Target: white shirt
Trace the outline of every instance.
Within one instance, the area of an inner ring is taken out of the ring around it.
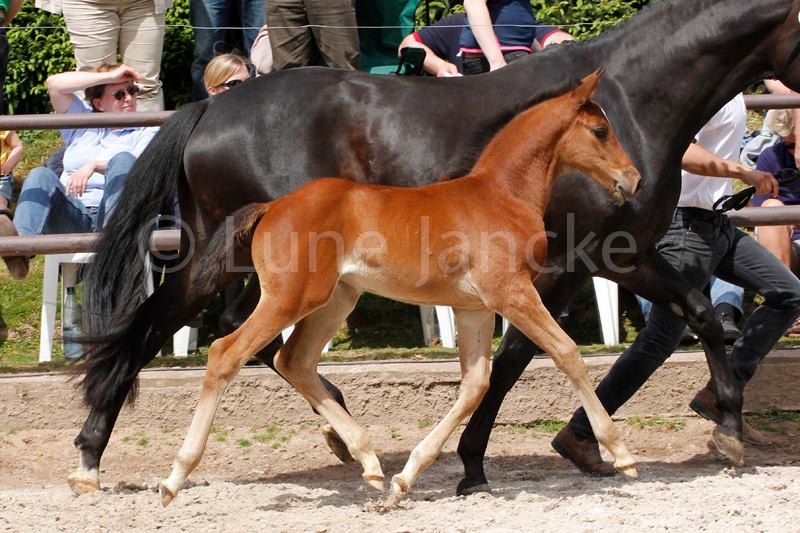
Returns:
[[[719,110],[697,134],[695,138],[698,145],[722,159],[738,161],[743,137],[746,131],[746,109],[743,95],[740,93]],[[701,176],[682,171],[682,186],[678,207],[694,207],[712,210],[714,202],[723,196],[732,194],[732,179],[728,178]]]

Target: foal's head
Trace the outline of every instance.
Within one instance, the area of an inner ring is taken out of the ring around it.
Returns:
[[[603,72],[599,70],[583,79],[580,85],[562,98],[560,103],[565,109],[563,118],[570,121],[559,140],[555,151],[559,172],[578,171],[590,177],[607,189],[621,202],[631,198],[635,194],[641,177],[621,146],[602,108],[591,100],[594,95]]]

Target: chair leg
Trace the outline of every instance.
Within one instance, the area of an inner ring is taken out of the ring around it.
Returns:
[[[39,352],[39,362],[50,362],[52,359],[52,352],[55,327],[56,308],[58,304],[58,273],[59,263],[56,256],[45,256],[43,282],[43,291],[41,311],[40,343]]]
[[[609,345],[614,345],[619,344],[619,323],[618,300],[618,287],[616,283],[599,277],[594,277],[593,281],[598,309],[601,325],[604,344]]]

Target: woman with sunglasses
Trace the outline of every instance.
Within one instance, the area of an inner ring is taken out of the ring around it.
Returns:
[[[207,91],[210,96],[224,92],[250,78],[250,64],[247,59],[236,54],[231,53],[227,53],[216,56],[208,63],[204,72],[203,80]]]
[[[47,167],[37,167],[29,173],[23,184],[14,218],[15,231],[22,235],[89,232],[99,230],[112,214],[125,179],[136,158],[157,133],[158,128],[85,128],[60,130],[65,146],[63,162],[64,169],[60,176]],[[48,77],[46,84],[55,113],[78,114],[96,112],[133,112],[137,111],[138,73],[128,65],[104,65],[92,72],[65,72]],[[84,92],[83,100],[76,95],[79,90]]]

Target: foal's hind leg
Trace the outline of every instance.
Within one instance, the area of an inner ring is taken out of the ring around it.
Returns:
[[[633,477],[637,476],[634,458],[621,442],[610,417],[597,397],[589,381],[586,367],[574,342],[560,327],[547,310],[529,279],[525,276],[517,279],[515,283],[508,283],[505,288],[505,300],[498,303],[497,311],[507,318],[525,335],[550,355],[558,368],[564,372],[572,383],[587,414],[593,431],[598,440],[615,456],[614,466],[624,474]]]
[[[278,320],[269,320],[268,306],[262,298],[254,312],[241,327],[229,335],[214,342],[209,350],[208,365],[196,411],[184,442],[176,457],[170,477],[158,485],[163,506],[168,505],[175,497],[187,478],[200,462],[219,403],[226,387],[249,358],[276,337],[286,325]]]
[[[384,476],[373,447],[365,431],[331,395],[324,386],[317,372],[317,368],[323,347],[333,336],[343,321],[353,309],[358,299],[358,292],[350,286],[340,283],[336,288],[327,304],[308,315],[298,323],[294,331],[274,360],[276,370],[299,392],[305,397],[312,407],[326,419],[345,443],[349,452],[363,467],[363,478],[370,486],[382,491]]]
[[[456,309],[455,313],[459,335],[459,353],[462,377],[458,398],[452,408],[430,433],[416,446],[402,472],[392,477],[392,488],[396,498],[409,491],[416,477],[429,466],[439,455],[447,439],[461,421],[476,409],[489,385],[491,345],[495,322],[495,313],[487,309],[479,310],[470,310]]]

